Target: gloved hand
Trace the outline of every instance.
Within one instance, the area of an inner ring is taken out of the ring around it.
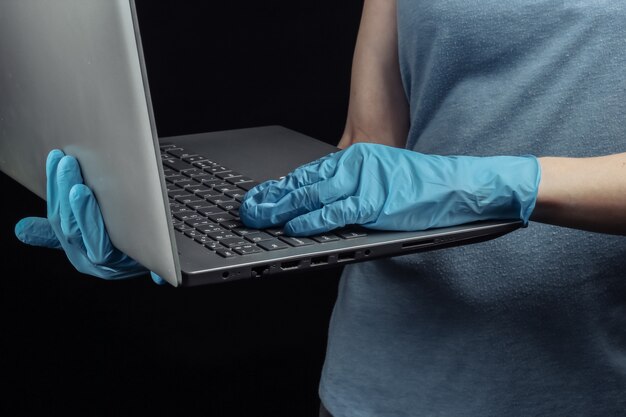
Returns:
[[[33,245],[65,250],[66,255],[77,270],[83,273],[106,279],[120,279],[144,274],[148,272],[143,266],[114,247],[106,231],[103,219],[97,202],[91,190],[84,184],[79,165],[75,157],[65,156],[61,150],[54,150],[49,153],[46,164],[47,184],[47,218],[28,217],[19,221],[15,228],[15,234],[22,242]],[[151,272],[152,279],[160,285],[166,282],[157,275]]]
[[[448,157],[422,154],[417,152],[377,144],[357,143],[346,149],[300,167],[279,181],[267,181],[250,190],[245,196],[240,209],[240,217],[247,226],[257,228],[284,225],[285,233],[295,236],[314,235],[351,224],[358,224],[371,229],[403,231],[413,231],[461,224],[474,221],[493,219],[521,219],[526,225],[535,205],[541,173],[539,163],[534,156],[513,157],[509,156],[483,157],[455,156]]]

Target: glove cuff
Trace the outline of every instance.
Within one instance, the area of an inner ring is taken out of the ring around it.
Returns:
[[[524,155],[523,158],[527,158],[529,161],[527,172],[523,173],[523,178],[528,178],[528,183],[521,184],[519,195],[520,207],[520,217],[523,222],[523,226],[526,227],[533,212],[536,205],[538,190],[541,179],[541,166],[537,158],[532,155]]]

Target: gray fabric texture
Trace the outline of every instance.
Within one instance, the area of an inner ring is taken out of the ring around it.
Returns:
[[[528,227],[490,242],[346,266],[330,324],[328,348],[320,386],[321,401],[335,417],[464,416],[603,416],[626,416],[626,238],[532,223]],[[398,0],[399,55],[403,82],[410,107],[411,126],[406,148],[439,155],[519,155],[588,157],[626,151],[626,1],[590,0]]]

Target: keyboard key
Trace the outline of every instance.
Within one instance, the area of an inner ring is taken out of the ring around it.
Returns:
[[[257,243],[263,241],[275,239],[272,236],[267,233],[263,232],[257,232],[255,233],[251,233],[244,235],[245,239],[251,241],[249,242]]]
[[[179,172],[191,169],[195,169],[193,168],[195,167],[179,159],[176,159],[173,158],[169,159],[163,159],[162,161],[163,165],[174,170]]]
[[[185,180],[186,179],[184,176],[177,173],[174,175],[169,175],[166,177],[166,181],[170,183],[175,183],[175,181]]]
[[[182,148],[180,146],[174,145],[175,146],[171,146],[164,150],[164,152],[169,153],[166,151],[173,150],[182,150]]]
[[[232,184],[216,178],[214,178],[220,182],[215,183],[211,183],[211,187],[220,191],[220,188],[224,188],[228,189],[234,186],[232,186]]]
[[[243,226],[243,222],[242,224],[241,221],[237,220],[228,220],[230,221],[220,222],[220,226],[221,226],[226,229],[232,230]]]
[[[236,237],[221,239],[219,241],[221,244],[230,248],[234,248],[235,247],[248,245],[249,243],[244,240],[240,237],[236,236],[238,237]]]
[[[237,199],[242,199],[244,196],[246,192],[240,189],[239,189],[232,191],[228,190],[223,193],[228,196]]]
[[[223,246],[220,245],[219,242],[213,241],[208,241],[204,243],[204,246],[208,249],[214,251],[218,249],[223,249]]]
[[[202,171],[202,173],[198,174],[193,174],[190,176],[193,180],[198,182],[202,184],[205,179],[209,184],[206,185],[209,185],[211,180],[215,179],[213,176],[209,174]]]
[[[181,188],[179,188],[177,187],[174,191],[168,192],[168,196],[173,199],[174,199],[178,196],[192,195],[190,193]]]
[[[197,235],[193,238],[198,242],[204,244],[211,242],[213,242],[218,243],[214,241],[209,237],[199,232],[197,232]]]
[[[236,217],[229,214],[225,212],[221,213],[217,213],[206,216],[211,220],[217,223],[220,223],[236,219]]]
[[[182,221],[184,221],[189,218],[193,216],[199,216],[197,212],[196,212],[192,210],[188,209],[186,210],[181,210],[176,213],[173,214],[176,218]]]
[[[166,151],[169,154],[174,156],[178,158],[182,158],[183,157],[192,155],[192,154],[185,150],[181,148],[171,148]]]
[[[223,195],[221,193],[210,189],[209,190],[203,189],[202,190],[196,191],[195,192],[196,195],[201,196],[201,197],[206,199],[206,198],[219,196]]]
[[[257,253],[262,252],[262,249],[254,245],[246,245],[242,246],[234,247],[233,250],[239,254],[242,255]]]
[[[209,220],[202,216],[197,215],[199,216],[195,217],[192,217],[188,219],[185,220],[185,223],[190,226],[196,228],[201,225],[207,224],[211,224]]]
[[[282,249],[289,248],[289,245],[277,239],[272,239],[274,240],[263,241],[258,243],[257,245],[262,248],[268,251],[278,250]]]
[[[237,184],[238,187],[244,189],[242,190],[248,191],[253,188],[257,185],[261,184],[260,183],[256,181],[252,181],[252,182],[241,183]]]
[[[268,228],[270,229],[265,229],[266,232],[274,236],[280,236],[284,235],[284,232],[282,228]]]
[[[324,243],[336,241],[340,240],[340,238],[334,235],[330,234],[321,234],[323,235],[312,236],[311,238],[316,241],[320,243]]]
[[[229,201],[221,203],[218,205],[226,211],[237,210],[238,210],[241,204],[235,201]]]
[[[225,178],[227,182],[231,183],[232,184],[237,185],[250,182],[254,182],[253,181],[251,178],[243,176],[238,176],[240,177]]]
[[[259,231],[256,229],[251,229],[244,227],[240,227],[232,230],[232,231],[241,236],[245,236],[252,233],[256,233]]]
[[[218,165],[214,165],[212,166],[203,168],[205,172],[208,172],[214,174],[231,171],[231,170],[222,166]]]
[[[193,194],[180,194],[175,197],[175,199],[176,201],[183,204],[187,204],[189,202],[197,199],[197,197]]]
[[[204,160],[193,162],[192,165],[198,168],[202,169],[216,165],[216,163],[212,161],[205,159]]]
[[[194,210],[200,209],[201,208],[208,207],[211,205],[205,200],[194,200],[187,203],[186,203],[188,207]]]
[[[279,239],[291,245],[291,246],[298,247],[310,245],[315,243],[314,241],[308,238],[298,237],[297,237],[280,236]]]
[[[203,185],[196,183],[194,183],[194,184],[186,186],[185,189],[186,191],[196,193],[197,191],[201,191],[209,189]]]
[[[229,249],[219,249],[215,252],[219,255],[225,258],[230,258],[236,256],[236,253],[232,251]]]
[[[160,150],[165,152],[168,149],[176,148],[176,145],[166,142],[162,142],[164,143],[160,143],[159,148],[160,146]]]
[[[208,234],[218,232],[223,233],[223,230],[217,224],[213,223],[203,223],[205,224],[200,224],[194,227],[198,230],[204,233]]]
[[[239,191],[240,191],[240,189],[233,185],[229,183],[224,183],[222,184],[217,184],[213,185],[213,189],[224,193],[226,192]]]
[[[212,206],[202,207],[197,209],[198,212],[205,216],[214,215],[214,214],[223,213],[223,210],[215,205],[210,205]]]
[[[228,202],[234,202],[233,198],[226,196],[222,195],[219,195],[215,196],[211,196],[205,197],[207,201],[211,202],[212,204],[221,205]]]
[[[175,226],[174,227],[175,229],[181,232],[185,232],[184,231],[193,229],[192,227],[187,225],[183,223]]]
[[[185,235],[191,238],[195,238],[199,236],[204,236],[200,232],[194,229],[190,229],[190,230],[183,231]]]
[[[182,174],[188,177],[192,177],[195,175],[208,175],[203,171],[199,169],[191,167],[191,169],[185,170]]]
[[[221,184],[222,182],[223,181],[212,176],[208,176],[208,178],[204,178],[204,177],[199,178],[201,184],[211,187],[212,187],[217,184]]]
[[[173,205],[170,205],[170,212],[173,214],[179,213],[183,211],[187,211],[190,209],[186,206],[181,204],[177,204]]]
[[[207,233],[208,236],[217,241],[220,241],[226,239],[238,238],[238,236],[228,231],[224,230],[220,228],[218,231]]]
[[[237,178],[242,177],[242,174],[239,173],[235,171],[225,171],[227,172],[216,173],[215,176],[221,179],[226,180],[230,179],[231,178]]]
[[[198,183],[193,180],[189,178],[188,178],[184,180],[175,181],[174,184],[179,187],[187,189],[185,188],[187,187],[197,185]]]
[[[178,175],[169,176],[167,179],[167,181],[171,183],[176,184],[182,181],[183,182],[189,181],[189,178],[179,173],[176,174]]]
[[[367,236],[367,234],[363,232],[352,230],[338,230],[333,233],[335,233],[342,238],[346,239],[350,239]]]
[[[203,157],[198,155],[190,155],[192,156],[188,156],[181,158],[181,159],[186,162],[192,164],[195,162],[205,160],[207,159]]]

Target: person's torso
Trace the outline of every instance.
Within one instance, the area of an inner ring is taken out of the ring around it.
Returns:
[[[365,263],[346,267],[332,319],[326,360],[320,390],[321,397],[334,416],[429,416],[626,415],[626,238],[531,223],[529,227],[489,242]],[[424,153],[447,155],[479,155],[594,156],[626,151],[626,1],[592,1],[398,0],[399,65],[410,106],[411,127],[406,147]]]

